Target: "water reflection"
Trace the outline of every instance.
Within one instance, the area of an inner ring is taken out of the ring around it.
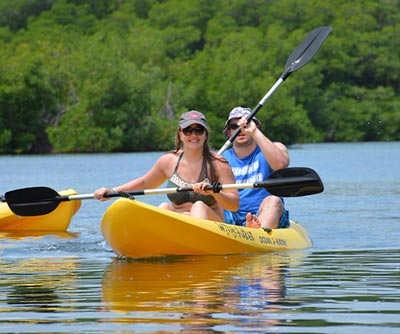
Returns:
[[[120,313],[120,318],[117,322],[138,322],[138,313],[142,322],[144,317],[152,321],[156,319],[158,324],[169,323],[178,323],[182,329],[200,332],[209,330],[213,326],[226,324],[226,317],[238,322],[251,321],[245,326],[250,327],[252,319],[259,310],[269,313],[280,312],[281,302],[286,298],[286,280],[287,271],[290,266],[298,265],[302,260],[304,254],[297,252],[265,254],[256,256],[207,256],[172,258],[154,261],[149,260],[145,261],[115,259],[106,269],[102,284],[102,299],[108,310]],[[272,327],[279,324],[279,320],[273,317],[264,317],[263,326]]]
[[[195,333],[226,332],[279,333],[341,333],[352,334],[377,332],[386,334],[397,333],[399,326],[400,292],[399,272],[400,254],[397,249],[389,250],[328,252],[284,253],[243,256],[206,256],[165,258],[161,260],[134,261],[115,258],[105,258],[55,257],[60,252],[56,249],[53,258],[32,257],[27,249],[26,259],[0,258],[0,332],[17,333],[75,332],[86,333],[136,332]]]
[[[37,312],[56,312],[56,307],[55,307],[59,300],[58,296],[54,290],[42,284],[28,284],[26,285],[17,285],[13,286],[7,298],[7,304],[24,307],[34,308]]]
[[[48,236],[56,236],[56,237],[65,239],[74,238],[78,237],[78,233],[74,232],[58,231],[9,231],[5,232],[0,232],[0,239],[4,239],[23,240],[29,238],[42,238]]]
[[[3,261],[0,263],[1,275],[0,292],[1,299],[5,301],[9,308],[1,307],[0,312],[18,312],[24,315],[23,321],[17,319],[17,322],[32,323],[43,322],[42,317],[38,317],[33,314],[38,313],[47,313],[62,312],[66,309],[60,301],[62,299],[66,300],[63,292],[69,289],[76,280],[74,273],[78,266],[77,262],[70,258],[66,259],[29,259],[14,261]],[[29,318],[28,312],[33,312]],[[9,322],[14,322],[10,319]]]

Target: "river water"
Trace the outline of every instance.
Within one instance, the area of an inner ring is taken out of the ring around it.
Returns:
[[[268,254],[224,256],[191,256],[150,261],[137,261],[117,258],[103,239],[100,230],[101,217],[111,202],[85,200],[65,233],[40,235],[11,235],[0,237],[0,333],[212,333],[374,333],[387,334],[400,333],[400,142],[370,143],[308,144],[290,148],[291,166],[311,167],[317,171],[325,184],[325,191],[318,195],[285,199],[291,218],[300,222],[310,233],[315,246],[306,250]],[[116,186],[144,173],[162,153],[30,156],[0,156],[0,193],[14,189],[44,185],[59,190],[72,187],[80,193],[91,193],[101,185]],[[136,199],[157,205],[165,199],[165,195],[150,195]]]

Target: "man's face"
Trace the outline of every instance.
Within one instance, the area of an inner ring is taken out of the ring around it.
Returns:
[[[251,137],[247,135],[246,135],[242,130],[236,138],[235,137],[234,143],[240,146],[245,146],[251,143]],[[234,118],[230,120],[228,124],[228,135],[230,136],[239,128],[238,121],[241,119],[239,118]]]

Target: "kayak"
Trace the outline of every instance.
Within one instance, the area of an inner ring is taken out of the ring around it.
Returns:
[[[0,203],[0,231],[66,231],[72,218],[79,209],[81,205],[81,200],[76,201],[72,201],[60,203],[60,205],[53,211],[47,214],[34,216],[20,216],[13,213],[10,209],[7,203]],[[65,195],[67,196],[77,194],[76,190],[70,189],[60,191],[60,195]]]
[[[268,230],[244,227],[208,220],[201,219],[170,211],[135,200],[121,198],[112,203],[103,215],[101,223],[101,231],[104,238],[118,257],[144,258],[174,255],[211,255],[256,253],[281,251],[308,248],[312,246],[312,242],[307,232],[299,223],[292,221],[289,228]]]

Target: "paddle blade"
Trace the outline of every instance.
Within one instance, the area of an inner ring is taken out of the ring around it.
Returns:
[[[333,28],[329,26],[324,26],[313,30],[307,36],[303,41],[289,57],[286,62],[285,67],[285,72],[282,77],[284,81],[290,73],[295,71],[302,67],[310,61],[319,49]]]
[[[268,178],[267,181],[253,184],[255,188],[264,188],[274,195],[281,197],[298,197],[320,193],[324,190],[323,184],[318,174],[312,168],[298,167],[292,167],[290,168],[286,168],[274,171]]]
[[[59,204],[58,198],[59,194],[54,190],[50,188],[46,187],[31,187],[10,191],[5,193],[5,200],[13,213],[20,216],[32,216],[43,215],[51,212],[56,209]]]

